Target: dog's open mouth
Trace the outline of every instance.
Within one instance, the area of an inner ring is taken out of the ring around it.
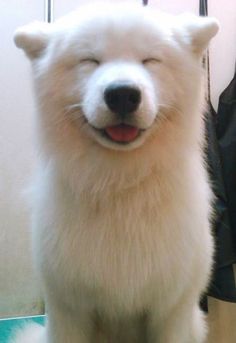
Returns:
[[[106,136],[106,137],[115,142],[125,144],[133,142],[139,135],[141,131],[139,128],[125,124],[118,124],[120,125],[112,126],[108,127],[104,129],[104,133]]]
[[[140,144],[140,139],[146,131],[147,129],[142,128],[124,123],[120,123],[120,124],[108,126],[103,128],[97,128],[92,125],[90,125],[91,128],[95,135],[94,137],[103,145],[111,147],[111,143],[113,143],[112,146],[116,146],[116,149],[119,145],[123,150],[122,145],[125,149],[129,147],[134,147],[134,143],[136,147],[139,141]]]

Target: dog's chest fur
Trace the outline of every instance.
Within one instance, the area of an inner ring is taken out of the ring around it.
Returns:
[[[199,224],[199,218],[194,221],[194,217],[197,213],[187,211],[183,217],[181,208],[188,205],[186,190],[180,185],[175,185],[175,189],[170,185],[162,190],[155,175],[151,175],[146,181],[133,189],[115,194],[105,192],[98,197],[93,197],[85,193],[75,199],[71,192],[62,184],[49,181],[49,185],[45,185],[46,191],[41,201],[43,214],[43,225],[39,232],[40,249],[44,251],[42,264],[45,269],[49,268],[48,279],[52,277],[57,280],[57,285],[63,285],[63,291],[68,295],[64,299],[76,307],[76,300],[83,291],[89,296],[97,307],[110,313],[128,313],[141,312],[150,306],[154,296],[161,308],[168,307],[168,303],[178,297],[184,283],[188,282],[194,257],[193,249],[197,251],[200,247],[195,244],[198,233],[194,231]],[[178,190],[178,202],[171,196]],[[182,285],[176,284],[175,279],[182,279]]]

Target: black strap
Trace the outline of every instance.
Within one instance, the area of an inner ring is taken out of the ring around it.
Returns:
[[[204,67],[207,71],[207,99],[210,103],[211,93],[210,76],[210,65],[209,54],[209,50],[207,50],[206,54],[203,59],[203,65]],[[208,16],[208,1],[206,0],[199,0],[199,15],[202,16]]]
[[[208,4],[207,0],[200,0],[199,3],[199,12],[200,16],[208,16]]]
[[[47,3],[46,8],[46,22],[51,23],[53,20],[53,1],[51,0],[49,0],[45,3]]]
[[[144,6],[148,5],[148,0],[143,0],[143,4]]]

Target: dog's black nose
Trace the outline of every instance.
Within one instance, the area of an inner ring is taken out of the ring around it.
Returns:
[[[110,85],[105,89],[104,96],[104,98],[105,102],[110,110],[115,113],[123,116],[131,113],[135,111],[138,107],[141,101],[141,93],[139,89],[131,85],[123,84],[119,83],[115,83]]]

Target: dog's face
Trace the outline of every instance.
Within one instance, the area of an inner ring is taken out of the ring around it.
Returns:
[[[16,44],[25,50],[33,63],[39,105],[49,118],[44,119],[48,127],[54,123],[61,127],[66,124],[72,131],[62,139],[83,135],[89,140],[103,148],[119,150],[131,150],[144,144],[149,137],[155,134],[160,122],[171,109],[181,113],[185,111],[190,103],[198,96],[201,71],[201,56],[210,39],[217,31],[217,24],[215,20],[186,15],[175,17],[133,4],[101,4],[84,7],[51,25],[34,23],[17,31],[15,38]],[[63,128],[58,135],[63,136]]]

